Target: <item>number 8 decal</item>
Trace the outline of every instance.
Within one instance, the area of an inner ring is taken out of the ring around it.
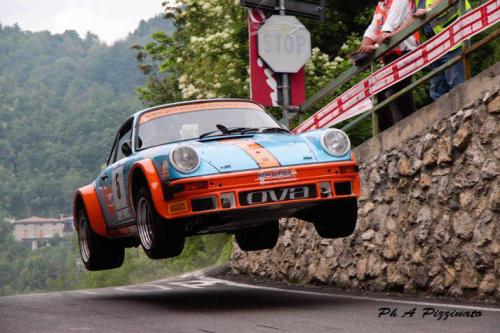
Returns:
[[[115,209],[118,213],[118,211],[127,207],[126,195],[121,195],[125,193],[124,184],[124,169],[123,165],[121,165],[112,170],[112,186],[113,192]]]
[[[115,175],[116,190],[117,198],[119,201],[121,198],[121,192],[119,179],[120,175],[118,173],[116,174]]]

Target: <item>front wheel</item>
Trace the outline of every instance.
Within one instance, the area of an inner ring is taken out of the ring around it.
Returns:
[[[254,251],[268,249],[272,249],[276,245],[279,235],[279,223],[277,219],[272,221],[268,221],[261,225],[244,229],[237,231],[235,235],[236,241],[241,250],[246,251]]]
[[[89,224],[89,221],[85,209],[81,208],[77,214],[77,226],[78,240],[81,258],[87,270],[92,271],[106,270],[121,267],[124,261],[124,245],[117,240],[105,238],[93,232]]]
[[[332,201],[326,202],[319,205],[314,209],[314,216],[311,222],[313,222],[317,233],[323,238],[330,238],[328,239],[346,237],[352,234],[355,230],[357,219],[357,199],[338,199]]]
[[[152,259],[161,259],[174,257],[180,255],[184,248],[185,236],[184,224],[177,221],[167,221],[158,215],[153,204],[150,193],[148,188],[143,187],[138,192],[136,203],[136,218],[139,237],[143,249],[147,256]]]

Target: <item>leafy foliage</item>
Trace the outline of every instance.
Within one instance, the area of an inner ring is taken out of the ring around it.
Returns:
[[[35,215],[55,215],[61,212],[70,213],[73,194],[76,188],[91,182],[96,176],[110,149],[116,128],[125,117],[141,108],[141,104],[134,94],[134,90],[143,80],[141,73],[137,71],[134,52],[129,49],[134,44],[146,42],[153,31],[174,29],[171,22],[158,17],[148,22],[142,21],[138,29],[125,40],[117,43],[110,47],[100,43],[95,35],[89,34],[83,40],[72,30],[56,36],[44,31],[35,33],[21,31],[18,26],[0,28],[0,208],[4,208],[9,216],[20,217]]]
[[[152,36],[153,42],[143,46],[136,46],[140,67],[149,78],[148,83],[139,89],[140,96],[145,102],[153,104],[181,99],[228,97],[249,98],[248,38],[246,10],[236,2],[229,0],[184,0],[182,9],[174,15],[176,31],[171,38],[163,33],[157,33]],[[355,47],[354,39],[346,37],[356,35],[367,20],[362,13],[366,4],[358,1],[355,6],[348,6],[341,1],[329,0],[328,5],[329,10],[327,16],[330,24],[320,24],[311,20],[303,20],[315,38],[313,56],[306,66],[307,76],[307,91],[310,96],[319,89],[323,84],[349,67],[349,62],[343,57]],[[319,50],[323,47],[332,52],[328,55]]]
[[[169,260],[153,261],[146,257],[141,248],[135,248],[127,249],[124,265],[120,268],[108,271],[96,272],[90,272],[86,271],[78,256],[76,233],[70,241],[62,241],[41,247],[34,251],[30,251],[24,246],[14,240],[11,233],[11,224],[0,217],[0,296],[10,294],[100,287],[122,285],[145,282],[154,279],[167,277],[182,272],[195,270],[204,267],[227,261],[231,252],[232,243],[227,235],[211,235],[200,237],[194,237],[187,240],[185,249],[181,256]]]

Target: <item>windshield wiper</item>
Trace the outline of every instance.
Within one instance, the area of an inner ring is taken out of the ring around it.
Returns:
[[[228,128],[222,125],[217,124],[216,127],[219,129],[205,133],[199,136],[199,139],[202,139],[215,133],[220,132],[221,132],[221,135],[227,135],[241,132],[242,133],[246,130],[252,130],[252,128],[244,127],[230,127]]]
[[[217,130],[211,131],[203,134],[199,136],[199,139],[202,139],[215,133],[220,132],[222,136],[227,135],[238,133],[243,134],[248,134],[252,132],[259,133],[290,133],[288,130],[278,127],[252,128],[248,127],[232,127],[228,128],[222,125],[217,124]]]
[[[288,134],[291,133],[287,130],[279,127],[269,127],[265,128],[250,128],[242,131],[241,133],[244,134],[251,132],[260,133],[284,133]]]

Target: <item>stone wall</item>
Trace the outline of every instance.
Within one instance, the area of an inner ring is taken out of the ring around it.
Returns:
[[[407,118],[397,125],[365,143],[356,149],[361,170],[362,194],[359,200],[358,223],[355,233],[348,238],[333,240],[321,239],[315,232],[313,225],[296,219],[282,220],[279,242],[274,250],[242,253],[235,243],[231,264],[233,272],[298,283],[316,283],[344,288],[380,291],[391,290],[413,294],[421,292],[430,294],[500,301],[500,178],[499,174],[500,148],[500,97],[498,93],[500,86],[500,64],[497,64],[427,107]]]

